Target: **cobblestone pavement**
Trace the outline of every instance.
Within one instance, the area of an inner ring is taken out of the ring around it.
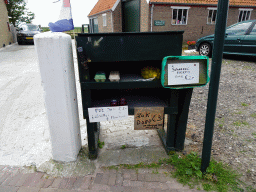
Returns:
[[[181,192],[188,192],[199,191],[195,189],[189,189],[189,186],[184,186],[172,178],[168,174],[167,170],[163,169],[158,169],[158,173],[152,173],[152,169],[140,169],[136,170],[128,169],[119,169],[117,170],[113,169],[99,168],[93,175],[89,175],[81,177],[53,177],[41,172],[27,173],[22,169],[17,167],[0,166],[0,192],[57,192],[100,191],[109,191],[118,192],[125,191],[141,192],[145,191],[150,192],[162,191]]]

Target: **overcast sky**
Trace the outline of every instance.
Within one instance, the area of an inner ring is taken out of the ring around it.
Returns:
[[[27,3],[27,7],[31,12],[35,13],[35,18],[33,21],[34,24],[39,24],[43,27],[47,27],[49,22],[54,22],[57,18],[58,20],[59,12],[58,7],[56,7],[57,3],[52,3],[58,0],[25,0]],[[88,24],[89,22],[87,15],[88,15],[98,0],[70,0],[72,12],[72,16],[74,24],[75,27],[79,27],[83,24]]]

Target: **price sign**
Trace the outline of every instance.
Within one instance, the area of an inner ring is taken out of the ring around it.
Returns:
[[[164,111],[164,107],[137,107],[139,108],[134,108],[134,130],[138,130],[155,129],[159,129],[163,128]]]
[[[128,106],[119,106],[115,107],[104,107],[92,108],[88,108],[89,117],[89,121],[92,122],[110,121],[115,120],[120,120],[128,118]]]
[[[199,63],[195,62],[196,63],[186,63],[172,64],[168,64],[168,85],[176,85],[191,84],[195,84],[199,83]]]

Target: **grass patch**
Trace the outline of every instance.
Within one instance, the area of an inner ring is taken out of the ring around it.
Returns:
[[[178,155],[176,154],[172,156],[169,160],[170,163],[173,164],[176,170],[173,174],[174,177],[178,179],[179,182],[186,184],[193,188],[201,182],[203,189],[207,191],[211,190],[224,192],[227,191],[240,191],[240,184],[238,179],[239,175],[238,175],[232,170],[227,166],[221,163],[218,163],[214,160],[211,161],[209,166],[205,174],[202,173],[200,169],[201,167],[201,159],[197,153],[193,152],[185,156]]]
[[[238,126],[244,125],[247,126],[249,125],[249,123],[245,121],[235,121],[233,124],[233,125]]]
[[[126,145],[122,145],[121,148],[121,149],[125,149],[126,147]]]
[[[243,112],[241,111],[237,111],[239,112],[234,112],[234,114],[243,114]]]
[[[252,70],[252,67],[250,66],[244,66],[243,69],[247,69]]]
[[[109,166],[108,169],[113,169],[118,170],[118,166],[111,165],[113,166]]]
[[[82,159],[84,159],[88,158],[88,149],[86,147],[82,147],[79,152],[78,156]]]
[[[219,128],[223,129],[222,128],[224,127],[225,119],[226,118],[217,118],[214,120],[220,124],[218,124]]]
[[[251,139],[247,139],[245,141],[252,143],[250,142],[254,141]]]
[[[64,168],[62,163],[54,161],[53,161],[57,170],[60,172],[63,171],[63,167]]]
[[[155,174],[159,174],[158,170],[154,171],[153,169],[152,173]]]
[[[241,105],[245,107],[249,106],[249,104],[245,103],[241,103]]]
[[[102,143],[99,139],[98,142],[98,146],[100,149],[103,148],[104,144],[105,144],[104,141]]]
[[[251,117],[256,118],[256,113],[254,113],[250,115]]]
[[[201,159],[197,153],[193,152],[189,154],[185,155],[178,153],[173,152],[172,155],[169,155],[169,158],[162,159],[157,163],[153,163],[149,164],[141,163],[134,165],[128,165],[126,164],[118,166],[111,166],[111,168],[118,167],[130,169],[147,168],[158,168],[164,165],[171,165],[175,169],[171,173],[171,175],[184,185],[190,186],[190,188],[194,188],[201,189],[197,186],[202,186],[204,190],[209,191],[213,190],[214,191],[224,192],[237,191],[244,191],[243,187],[250,191],[255,192],[255,190],[250,186],[246,186],[246,184],[239,180],[240,175],[225,164],[219,163],[215,160],[211,160],[209,166],[204,174],[201,171]],[[158,171],[157,171],[153,173],[158,173]]]

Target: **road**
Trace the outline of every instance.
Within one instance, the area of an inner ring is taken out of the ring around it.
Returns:
[[[21,45],[14,44],[1,49],[0,50],[0,159],[1,165],[16,165],[21,166],[34,164],[38,166],[42,163],[52,158],[50,137],[45,106],[44,105],[44,92],[41,84],[41,80],[37,56],[34,45]],[[86,144],[87,140],[85,128],[85,120],[81,119],[81,129],[83,141],[83,145]],[[80,108],[80,117],[82,117],[82,112]],[[79,90],[79,85],[77,80],[77,86]],[[81,102],[81,98],[77,99]]]

